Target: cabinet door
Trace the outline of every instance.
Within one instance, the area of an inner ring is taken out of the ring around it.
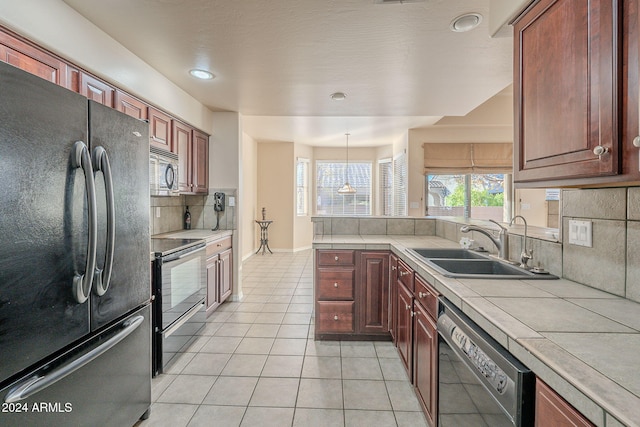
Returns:
[[[397,286],[397,305],[396,314],[397,318],[396,325],[396,343],[401,359],[410,378],[411,378],[412,354],[412,319],[411,314],[413,303],[412,293],[398,279]]]
[[[535,416],[535,427],[558,426],[593,427],[593,424],[568,403],[546,384],[539,379],[536,379]]]
[[[389,284],[388,319],[388,326],[394,345],[396,342],[396,320],[397,298],[397,272],[398,258],[393,254],[390,255]]]
[[[389,269],[389,256],[388,252],[361,252],[359,265],[360,271],[358,295],[359,329],[359,333],[384,333],[388,331],[388,322],[387,317]]]
[[[219,297],[218,291],[219,273],[219,256],[215,255],[207,259],[206,267],[207,273],[207,281],[206,304],[206,311],[208,317],[221,303]]]
[[[207,135],[194,129],[192,139],[192,158],[191,162],[192,170],[191,176],[192,182],[192,191],[197,194],[208,194],[208,154],[209,140]]]
[[[0,60],[56,84],[66,87],[67,79],[67,64],[51,55],[36,48],[11,35],[0,32]]]
[[[115,98],[115,108],[120,111],[132,117],[142,120],[148,120],[148,105],[141,101],[133,97],[126,93],[116,89]]]
[[[438,379],[437,375],[438,347],[438,342],[436,324],[427,311],[419,303],[415,302],[414,307],[413,323],[414,327],[413,332],[413,381],[416,393],[426,415],[429,425],[435,426],[437,406],[437,395]]]
[[[114,104],[114,97],[115,89],[107,84],[81,71],[80,76],[80,93],[88,98],[105,106],[113,108]]]
[[[180,192],[185,193],[193,193],[192,174],[192,133],[192,129],[186,125],[174,120],[173,123],[173,135],[172,135],[174,147],[177,149],[175,151],[178,155],[178,184]]]
[[[618,93],[619,41],[618,31],[621,2],[614,0],[540,0],[514,24],[514,100],[515,104],[514,181],[519,182],[612,175],[619,173]],[[608,149],[608,153],[599,156],[593,153],[598,146]]]
[[[220,253],[219,258],[219,282],[218,286],[219,302],[222,303],[231,295],[232,291],[232,250],[228,249]]]
[[[164,150],[177,153],[177,148],[172,144],[171,123],[171,117],[150,106],[149,111],[150,139],[150,143],[151,145]]]

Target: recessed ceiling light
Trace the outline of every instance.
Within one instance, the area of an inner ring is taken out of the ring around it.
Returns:
[[[455,32],[466,32],[471,30],[477,27],[482,21],[482,15],[478,13],[468,13],[457,17],[452,21],[450,25],[450,29]]]
[[[193,69],[188,72],[192,75],[192,76],[198,78],[198,79],[209,80],[214,78],[216,76],[210,72],[205,70],[199,69]]]
[[[333,92],[330,96],[331,99],[337,101],[341,101],[345,99],[346,99],[346,94],[342,92],[335,92],[334,94]]]

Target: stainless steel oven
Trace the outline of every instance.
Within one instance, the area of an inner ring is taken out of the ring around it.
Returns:
[[[495,427],[534,426],[535,380],[534,374],[484,331],[445,298],[441,297],[437,327],[439,339],[438,378],[438,427]]]
[[[153,269],[153,370],[154,376],[165,371],[196,340],[205,324],[206,266],[205,241],[196,239],[151,239],[154,254]]]

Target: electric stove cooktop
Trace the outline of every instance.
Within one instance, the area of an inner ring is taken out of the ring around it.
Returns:
[[[165,256],[174,252],[192,247],[205,245],[205,241],[202,239],[184,239],[162,238],[151,238],[151,251],[156,256]]]

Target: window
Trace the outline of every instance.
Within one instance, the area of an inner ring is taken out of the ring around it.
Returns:
[[[355,216],[366,215],[371,215],[371,184],[372,162],[349,162],[347,171],[346,162],[317,161],[316,166],[316,215],[351,215]],[[349,183],[357,190],[355,194],[344,195],[338,194],[337,190],[346,182],[348,176]]]
[[[402,153],[393,159],[393,197],[394,201],[393,206],[393,216],[405,216],[408,214],[407,205],[407,162],[405,153]]]
[[[309,196],[309,159],[302,158],[298,158],[296,166],[296,194],[297,216],[308,216]]]
[[[387,159],[378,160],[379,174],[380,214],[384,216],[389,216],[393,215],[393,164],[391,158]]]
[[[498,174],[467,174],[445,175],[426,175],[427,207],[427,215],[436,216],[452,216],[471,217],[475,219],[492,219],[498,221],[504,221],[505,213],[504,214],[505,197],[510,197],[504,192],[505,177],[510,175]]]

